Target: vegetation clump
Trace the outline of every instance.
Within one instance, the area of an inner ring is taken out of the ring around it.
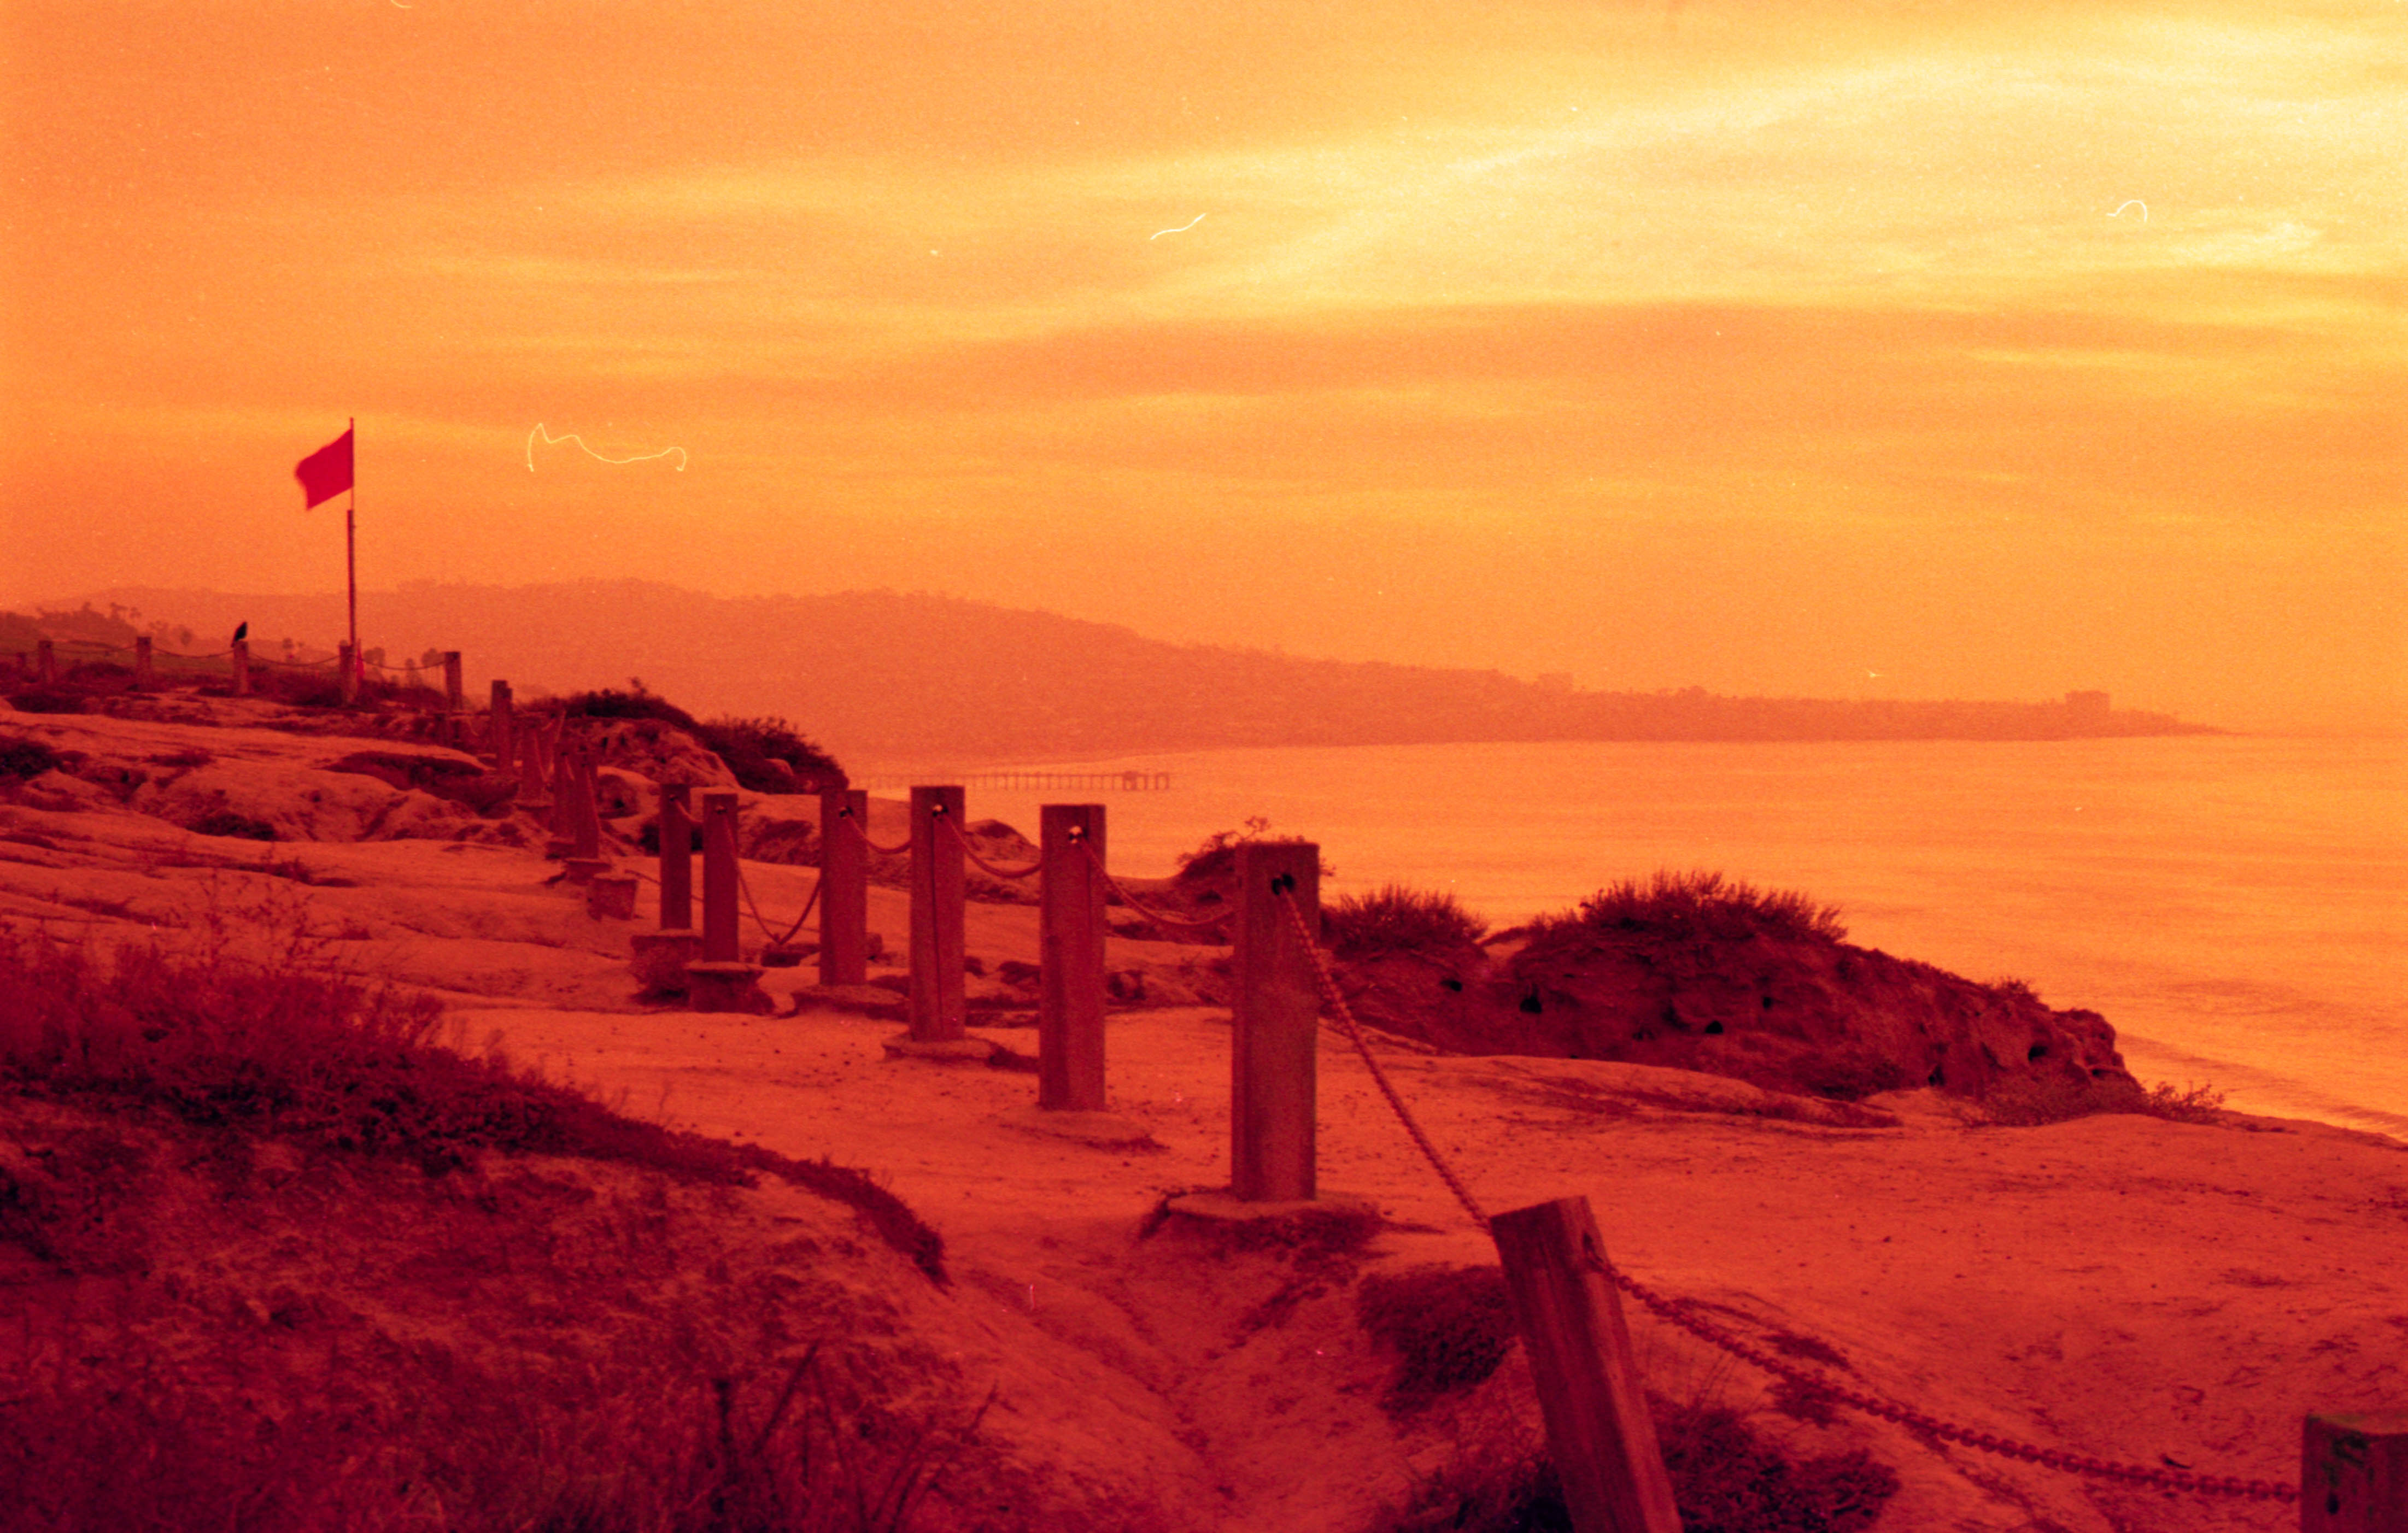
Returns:
[[[0,929],[0,1084],[26,1095],[153,1112],[194,1125],[273,1136],[322,1150],[408,1160],[434,1177],[466,1166],[480,1152],[576,1156],[652,1168],[684,1181],[749,1186],[763,1170],[853,1207],[935,1281],[944,1281],[941,1237],[860,1170],[803,1161],[626,1118],[582,1094],[517,1068],[498,1052],[472,1057],[435,1041],[442,1010],[424,995],[369,985],[292,962],[255,966],[226,956],[179,958],[153,947],[129,946],[104,959],[84,949]]]
[[[1650,1394],[1650,1411],[1684,1533],[1856,1533],[1872,1526],[1901,1484],[1897,1473],[1860,1449],[1798,1461],[1785,1457],[1728,1407],[1698,1403],[1678,1408]],[[1492,1445],[1463,1456],[1422,1483],[1410,1504],[1376,1520],[1369,1533],[1569,1533],[1572,1526],[1555,1470],[1542,1449]]]
[[[568,716],[609,720],[654,720],[683,730],[722,759],[741,786],[765,794],[810,791],[810,785],[841,786],[848,779],[844,768],[824,750],[802,735],[791,722],[776,717],[749,718],[721,717],[703,722],[635,681],[627,691],[608,688],[572,695],[564,704]]]
[[[66,765],[69,758],[32,738],[0,736],[0,778],[29,780]]]
[[[1369,894],[1344,895],[1323,910],[1324,939],[1340,958],[1370,958],[1392,953],[1452,953],[1477,945],[1487,931],[1487,924],[1465,908],[1453,892],[1418,889],[1399,883],[1389,883]]]
[[[1180,856],[1174,879],[1179,884],[1191,886],[1226,883],[1234,879],[1239,847],[1249,844],[1304,845],[1304,838],[1271,834],[1268,818],[1260,815],[1247,818],[1242,829],[1225,830],[1209,835],[1196,849]],[[1319,873],[1322,878],[1335,877],[1336,869],[1324,855],[1319,861]]]
[[[1848,934],[1839,908],[1794,891],[1766,890],[1712,870],[1679,872],[1660,869],[1646,881],[1623,880],[1584,899],[1574,915],[1543,917],[1532,924],[1534,938],[1644,933],[1678,940],[1743,940],[1754,938],[1827,943],[1842,942]]]
[[[1999,1082],[1982,1100],[1982,1113],[1987,1124],[2002,1126],[2039,1126],[2098,1114],[2135,1114],[2190,1124],[2213,1125],[2222,1121],[2225,1094],[2201,1083],[2179,1091],[2169,1082],[2145,1089],[2130,1079],[2109,1078],[2075,1082],[2050,1078],[2014,1079]]]
[[[1357,1289],[1357,1318],[1367,1332],[1398,1350],[1404,1362],[1383,1402],[1391,1413],[1409,1413],[1444,1395],[1470,1388],[1492,1376],[1504,1360],[1516,1333],[1510,1294],[1498,1268],[1426,1266],[1397,1273],[1366,1276]]]

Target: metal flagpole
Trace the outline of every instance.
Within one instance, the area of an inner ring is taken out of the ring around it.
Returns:
[[[348,417],[346,436],[351,438],[352,460],[346,516],[346,551],[349,617],[351,684],[356,693],[364,681],[364,667],[361,655],[357,621],[355,545],[356,481],[356,419]]]

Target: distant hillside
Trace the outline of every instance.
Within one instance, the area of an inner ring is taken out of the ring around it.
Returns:
[[[623,685],[633,677],[695,711],[784,715],[849,762],[1041,759],[1246,746],[1580,739],[2040,738],[2203,732],[2165,715],[2111,710],[2102,694],[2049,703],[1839,701],[1720,697],[1695,687],[1676,694],[1592,693],[1525,682],[1498,672],[1312,660],[1257,652],[1155,642],[1123,627],[939,596],[881,592],[728,599],[632,580],[509,588],[424,584],[361,595],[363,645],[394,666],[431,649],[461,649],[473,686],[502,674],[522,692]],[[146,627],[190,627],[214,651],[241,621],[263,653],[288,637],[322,654],[344,631],[340,596],[267,597],[154,589],[115,589],[88,598]]]

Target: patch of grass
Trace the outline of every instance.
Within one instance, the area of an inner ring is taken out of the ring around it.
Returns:
[[[0,738],[0,778],[29,780],[68,764],[68,757],[36,739],[14,736]]]
[[[1761,889],[1744,881],[1729,880],[1717,871],[1657,871],[1648,881],[1620,881],[1583,901],[1576,915],[1542,917],[1532,924],[1534,939],[1639,932],[1682,940],[1741,940],[1756,938],[1837,943],[1847,933],[1838,906],[1819,903],[1798,892]]]
[[[50,714],[75,713],[83,711],[83,698],[81,694],[56,687],[36,687],[11,694],[8,700],[17,710],[28,713]]]
[[[1449,953],[1477,945],[1487,930],[1486,924],[1467,910],[1452,892],[1416,889],[1400,883],[1390,883],[1368,895],[1347,895],[1323,910],[1323,936],[1338,957],[1367,958],[1391,953]]]
[[[436,1177],[465,1166],[480,1152],[580,1156],[653,1168],[683,1181],[747,1185],[763,1170],[859,1211],[887,1242],[939,1283],[944,1282],[941,1238],[866,1173],[824,1161],[805,1162],[624,1117],[585,1095],[516,1068],[498,1052],[472,1057],[435,1042],[442,1010],[431,998],[294,964],[249,965],[222,953],[200,959],[173,956],[157,947],[127,946],[109,956],[0,928],[0,1082],[32,1095],[157,1112],[192,1125],[274,1136],[326,1150],[408,1160]]]
[[[280,836],[272,824],[221,808],[195,820],[188,828],[197,834],[222,838],[276,841]]]
[[[1980,1104],[1986,1123],[2002,1126],[2038,1126],[2092,1115],[2114,1113],[2145,1115],[2177,1122],[2212,1125],[2221,1121],[2224,1094],[2201,1082],[2178,1091],[2170,1082],[2146,1089],[2127,1079],[2107,1078],[2085,1082],[2009,1079],[1992,1089]]]
[[[1383,1402],[1392,1414],[1411,1413],[1442,1396],[1469,1388],[1488,1379],[1503,1362],[1517,1332],[1510,1293],[1498,1268],[1425,1266],[1392,1274],[1374,1274],[1363,1280],[1357,1290],[1357,1317],[1367,1332],[1398,1350],[1404,1363]]]
[[[1794,1462],[1783,1455],[1728,1407],[1698,1405],[1676,1408],[1651,1395],[1649,1405],[1684,1533],[1856,1533],[1871,1526],[1900,1485],[1897,1474],[1861,1450]],[[1555,1471],[1543,1451],[1515,1451],[1494,1444],[1460,1458],[1421,1484],[1410,1505],[1376,1519],[1368,1533],[1531,1533],[1572,1528]]]

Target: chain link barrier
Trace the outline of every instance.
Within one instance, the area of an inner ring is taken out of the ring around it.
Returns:
[[[1154,910],[1137,899],[1112,877],[1092,842],[1082,837],[1079,844],[1108,888],[1121,898],[1124,904],[1148,921],[1164,926],[1202,931],[1221,927],[1229,922],[1235,911],[1226,910],[1215,916],[1201,919],[1174,915]]]
[[[949,814],[936,817],[950,831],[962,849],[968,860],[991,876],[1005,881],[1023,879],[1038,874],[1042,868],[1042,859],[1015,868],[990,863],[982,856],[970,842],[967,834]]]
[[[870,837],[865,823],[850,815],[840,816],[840,823],[851,826],[870,851],[887,855],[897,855],[907,853],[910,849],[910,840],[891,847],[876,842]]]
[[[1959,1426],[1878,1395],[1848,1388],[1750,1344],[1696,1312],[1696,1301],[1669,1298],[1597,1256],[1592,1259],[1595,1269],[1657,1316],[1725,1352],[1810,1393],[1942,1440],[2066,1472],[2165,1490],[2290,1503],[2299,1499],[2299,1488],[2288,1484],[2120,1463],[2039,1446]],[[1458,1175],[1416,1122],[1377,1062],[1318,947],[1292,890],[1279,895],[1291,925],[1312,962],[1322,996],[1368,1067],[1374,1082],[1417,1146],[1477,1225],[1487,1231],[1489,1220]]]

